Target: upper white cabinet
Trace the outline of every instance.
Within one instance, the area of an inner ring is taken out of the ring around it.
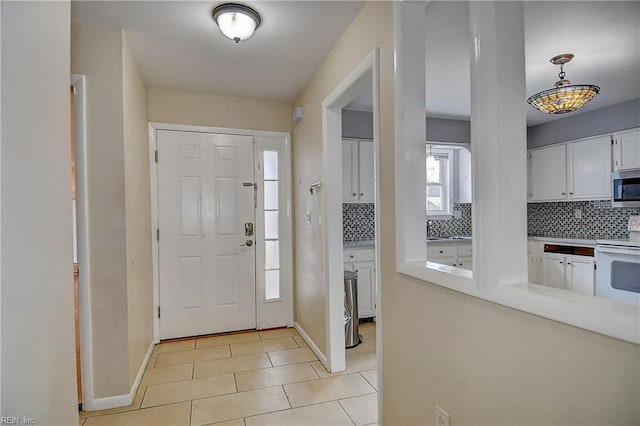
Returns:
[[[531,201],[554,201],[566,199],[567,190],[566,187],[566,144],[561,144],[532,150],[531,155]]]
[[[569,143],[567,144],[568,156],[567,171],[568,193],[569,199],[606,199],[611,197],[611,140],[610,136],[605,136]]]
[[[620,171],[634,169],[640,169],[640,129],[635,129],[629,131],[621,132],[614,134],[613,141],[614,171]]]
[[[530,150],[529,162],[530,190],[528,198],[532,201],[551,201],[605,199],[610,198],[611,194],[610,178],[611,168],[611,136],[602,136]]]
[[[363,140],[343,139],[342,154],[343,190],[343,202],[359,202],[374,203],[374,165],[373,142],[369,140]]]

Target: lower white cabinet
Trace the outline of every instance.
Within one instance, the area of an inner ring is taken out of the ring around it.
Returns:
[[[439,264],[457,267],[468,270],[472,270],[472,247],[470,242],[465,242],[435,243],[428,242],[427,247],[427,260]]]
[[[595,275],[595,264],[594,259],[590,257],[555,254],[544,254],[542,257],[542,279],[540,284],[562,289],[578,292],[589,295],[594,295]]]
[[[376,297],[375,276],[374,249],[356,249],[354,250],[344,250],[344,269],[347,270],[357,272],[358,285],[357,283],[358,318],[367,318],[376,316]]]

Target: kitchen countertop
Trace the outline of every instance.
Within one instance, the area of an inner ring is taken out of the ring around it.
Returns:
[[[432,239],[427,239],[427,244],[452,243],[465,242],[469,242],[469,244],[472,240],[472,236],[453,236],[451,237],[432,237]]]
[[[375,241],[373,240],[361,240],[359,241],[344,241],[343,244],[343,248],[346,249],[371,249],[375,248]]]
[[[564,237],[566,238],[558,237],[531,236],[527,236],[530,240],[541,241],[555,243],[571,244],[596,245],[596,239],[591,239],[572,237]]]

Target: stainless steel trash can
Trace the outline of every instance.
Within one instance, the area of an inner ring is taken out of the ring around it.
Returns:
[[[344,271],[344,310],[345,332],[345,344],[346,348],[351,348],[356,346],[361,343],[359,332],[358,305],[357,296],[357,273],[350,271]]]

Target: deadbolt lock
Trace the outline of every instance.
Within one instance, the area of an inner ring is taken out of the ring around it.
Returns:
[[[253,245],[253,241],[249,239],[250,240],[246,240],[245,244],[240,245],[242,246],[244,246],[251,247]]]
[[[245,236],[253,236],[254,234],[254,227],[253,223],[249,222],[247,223],[245,223]]]

